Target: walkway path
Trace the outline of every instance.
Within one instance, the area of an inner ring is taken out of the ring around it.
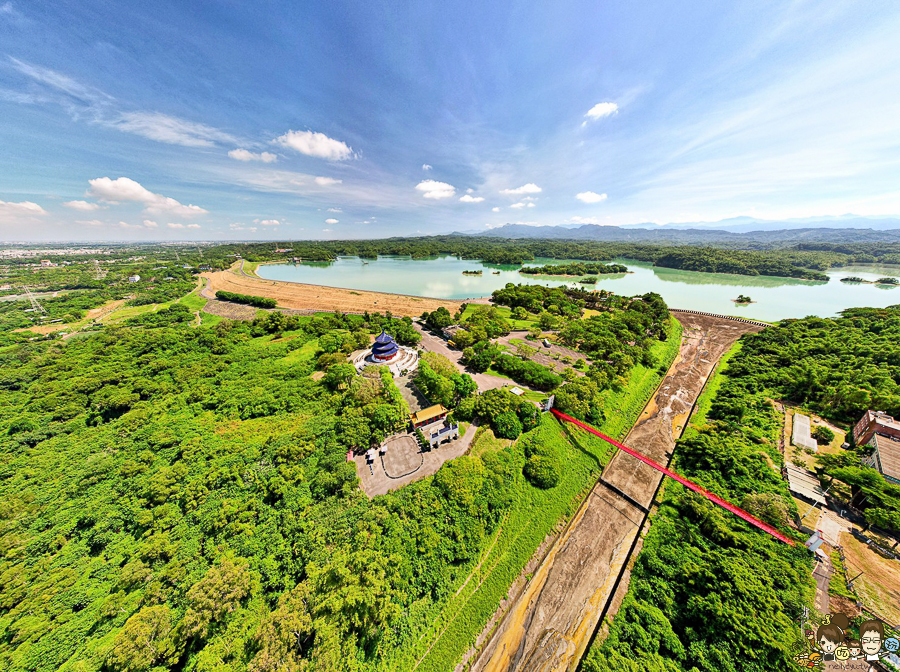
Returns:
[[[511,600],[511,606],[471,667],[474,672],[502,671],[558,672],[575,670],[597,626],[618,589],[626,590],[628,578],[626,566],[637,545],[638,537],[661,480],[661,474],[634,458],[622,452],[616,454],[565,530],[561,534],[524,590]],[[657,392],[626,439],[626,444],[658,462],[668,463],[677,438],[681,434],[698,395],[717,361],[744,332],[761,330],[757,325],[699,315],[676,313],[685,328],[680,352]]]

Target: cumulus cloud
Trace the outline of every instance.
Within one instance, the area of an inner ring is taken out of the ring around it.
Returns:
[[[277,155],[267,152],[256,153],[243,149],[235,149],[228,152],[228,156],[236,160],[246,162],[257,161],[265,163],[273,163],[277,161]]]
[[[494,207],[493,209],[492,207],[492,212],[498,213],[502,209],[499,207]]]
[[[610,116],[618,112],[618,104],[611,102],[601,102],[592,107],[584,116],[591,120],[596,120]]]
[[[345,160],[352,157],[353,151],[348,145],[341,141],[329,137],[321,133],[309,131],[291,131],[277,138],[275,142],[306,155],[329,160]]]
[[[85,195],[97,198],[105,202],[116,203],[123,201],[138,202],[144,204],[146,214],[166,214],[181,217],[190,217],[199,215],[208,214],[207,210],[195,205],[184,205],[172,198],[153,193],[134,180],[125,177],[121,177],[114,180],[107,177],[102,177],[89,180],[90,187]]]
[[[316,177],[314,181],[317,185],[322,186],[329,186],[342,183],[342,180],[330,177]]]
[[[423,192],[423,198],[440,200],[453,197],[456,191],[455,187],[446,183],[433,180],[424,180],[416,186],[416,190]]]
[[[0,200],[0,221],[9,220],[25,217],[29,217],[46,215],[48,213],[39,205],[29,201],[24,201],[15,203]]]
[[[92,203],[82,200],[72,200],[74,201],[65,202],[61,205],[75,210],[84,211],[93,211],[101,209],[100,204]]]
[[[575,216],[568,219],[572,223],[578,224],[582,224],[603,225],[609,222],[604,223],[597,217],[585,217]]]
[[[143,223],[144,227],[149,228],[158,228],[158,224],[156,221],[148,220],[143,220]]]
[[[333,218],[325,219],[325,223],[330,225],[334,225],[339,223],[339,220]]]
[[[76,220],[76,223],[84,225],[93,226],[102,226],[105,224],[102,220],[94,219],[92,220]]]
[[[329,228],[324,228],[323,227],[322,232],[330,233],[333,230]]]
[[[542,193],[542,188],[533,183],[529,183],[517,188],[500,190],[500,193],[504,195],[519,195],[539,193]]]
[[[254,223],[264,226],[280,226],[281,224],[280,220],[274,219],[264,219],[266,220],[254,219]]]
[[[175,229],[199,229],[201,228],[199,224],[191,224],[185,225],[181,223],[171,223],[171,222],[166,225],[170,228]]]
[[[340,208],[329,208],[328,207],[327,212],[336,213],[342,213],[342,209]]]
[[[576,198],[580,201],[590,204],[598,203],[607,200],[607,194],[598,194],[592,191],[587,191],[576,194]]]
[[[483,197],[474,197],[468,194],[462,196],[459,200],[466,203],[479,203],[485,200]]]
[[[526,207],[531,208],[535,207],[535,203],[531,202],[518,202],[511,205],[510,208],[517,209],[521,209]]]
[[[127,112],[119,115],[118,117],[104,123],[117,129],[139,135],[146,138],[165,143],[193,147],[211,147],[220,142],[234,144],[236,141],[234,137],[220,130],[207,125],[188,121],[160,113],[150,112]]]
[[[257,227],[247,226],[242,223],[232,223],[228,226],[230,230],[239,231],[247,231],[255,233],[258,230]]]
[[[422,170],[427,171],[428,171],[432,170],[433,166],[430,166],[432,165],[426,163],[422,165]]]

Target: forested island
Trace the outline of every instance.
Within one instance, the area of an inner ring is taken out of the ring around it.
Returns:
[[[607,264],[592,262],[585,262],[581,263],[555,264],[541,266],[525,266],[518,270],[524,274],[558,276],[581,276],[593,274],[597,275],[612,274],[619,274],[628,272],[627,266],[619,264]]]

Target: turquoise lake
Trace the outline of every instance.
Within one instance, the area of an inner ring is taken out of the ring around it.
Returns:
[[[842,283],[841,278],[855,275],[869,281],[885,276],[900,277],[900,268],[868,266],[846,267],[829,271],[829,283],[764,276],[745,276],[697,272],[654,267],[647,263],[624,259],[617,259],[629,268],[631,273],[601,276],[596,284],[583,287],[609,290],[621,295],[635,295],[653,291],[660,294],[670,307],[705,311],[770,321],[814,315],[830,317],[849,307],[884,307],[900,303],[900,286]],[[459,300],[486,297],[507,283],[527,283],[551,286],[576,285],[572,281],[518,273],[518,266],[487,265],[477,261],[448,257],[414,260],[408,257],[382,256],[377,259],[365,260],[355,257],[342,257],[331,263],[264,264],[259,266],[257,274],[266,279]],[[740,293],[749,296],[756,303],[738,306],[733,301]],[[562,260],[538,259],[526,266],[566,262]],[[463,276],[463,270],[483,270],[480,276]]]

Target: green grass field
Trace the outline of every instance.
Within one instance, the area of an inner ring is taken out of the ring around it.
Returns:
[[[708,380],[698,399],[694,412],[684,433],[684,438],[688,438],[697,434],[699,429],[707,423],[707,415],[711,407],[712,402],[724,379],[723,372],[727,367],[728,362],[740,351],[742,346],[741,342],[737,341],[723,356],[719,361],[713,373]]]

